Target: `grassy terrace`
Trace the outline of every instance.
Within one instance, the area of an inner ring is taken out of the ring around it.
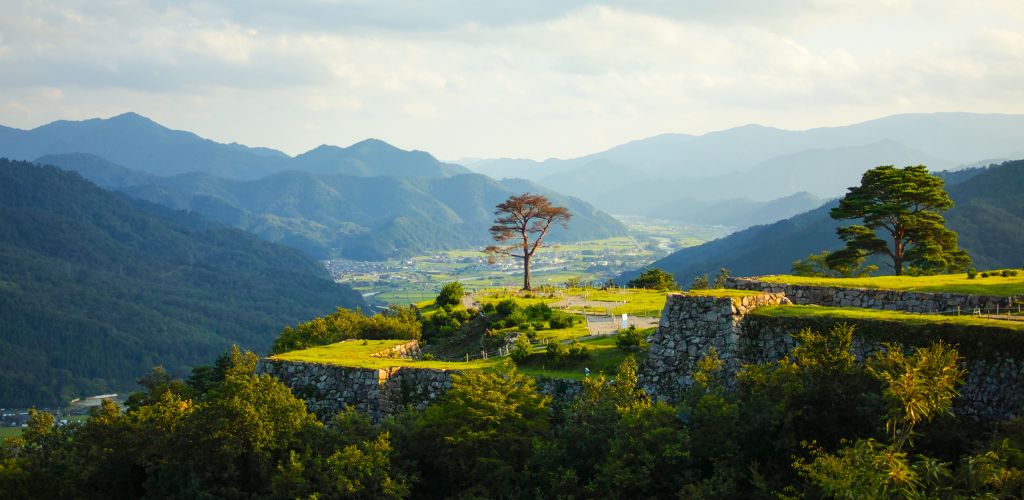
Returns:
[[[1020,272],[1017,276],[992,276],[984,278],[979,275],[974,279],[968,279],[966,274],[955,274],[913,277],[909,276],[883,276],[863,278],[820,278],[785,275],[766,276],[757,279],[762,281],[798,285],[807,285],[852,288],[860,288],[941,293],[952,293],[1003,296],[1011,296],[1024,294],[1024,272]]]
[[[474,360],[467,362],[427,361],[396,358],[379,358],[370,356],[408,341],[402,340],[349,340],[329,345],[288,352],[270,357],[270,359],[324,364],[360,368],[375,369],[397,367],[414,367],[418,368],[472,370],[493,367],[500,363],[500,359]]]
[[[749,314],[754,316],[788,318],[820,318],[900,322],[922,326],[937,325],[951,325],[977,327],[992,327],[1007,330],[1024,331],[1024,322],[995,320],[979,318],[967,315],[963,316],[946,316],[909,313],[898,311],[889,311],[870,309],[829,307],[810,305],[783,305],[757,308]]]
[[[543,352],[537,351],[518,368],[521,372],[535,377],[540,376],[552,378],[579,380],[583,378],[583,367],[588,368],[593,376],[603,371],[606,375],[614,375],[618,367],[629,353],[616,347],[614,336],[606,336],[600,338],[583,341],[591,350],[591,355],[589,359],[573,362],[565,366],[551,367],[546,366],[547,361]],[[638,359],[643,354],[637,353]]]

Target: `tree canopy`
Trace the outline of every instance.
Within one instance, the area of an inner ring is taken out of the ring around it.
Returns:
[[[860,186],[850,187],[848,193],[830,213],[835,220],[860,219],[862,223],[837,228],[837,234],[846,243],[845,247],[829,255],[827,261],[830,267],[837,268],[862,259],[867,255],[876,254],[887,256],[896,275],[902,275],[906,269],[915,274],[932,274],[945,271],[954,272],[965,269],[971,262],[965,251],[958,250],[956,233],[946,228],[941,212],[953,207],[953,202],[945,190],[943,180],[929,173],[924,165],[899,168],[892,166],[880,166],[867,171],[862,177]],[[880,231],[888,236],[889,242],[879,237]]]
[[[516,196],[512,196],[497,206],[495,212],[496,218],[490,230],[493,239],[498,243],[513,242],[505,245],[490,245],[484,251],[492,255],[503,255],[522,259],[524,270],[523,290],[530,290],[530,262],[537,249],[541,247],[544,238],[553,224],[559,224],[565,228],[572,215],[567,208],[553,205],[548,198],[542,195],[526,193]]]
[[[640,288],[662,290],[674,290],[678,289],[674,276],[670,273],[658,268],[651,268],[644,271],[641,275],[634,279],[629,281],[627,285],[631,288]]]

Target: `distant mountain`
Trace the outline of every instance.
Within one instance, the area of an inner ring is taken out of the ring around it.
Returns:
[[[794,131],[751,125],[701,135],[666,134],[627,143],[608,150],[571,160],[551,159],[540,162],[518,159],[476,160],[470,165],[473,170],[495,177],[520,177],[534,180],[559,192],[582,197],[613,213],[641,214],[676,199],[692,198],[704,201],[718,201],[745,196],[761,202],[803,191],[825,198],[837,196],[865,170],[881,164],[925,164],[935,171],[972,163],[982,158],[1012,158],[1024,156],[1024,115],[939,113],[898,115],[847,126]]]
[[[89,153],[140,172],[161,175],[196,172],[232,179],[257,179],[273,173],[292,170],[364,176],[414,176],[439,177],[470,172],[463,167],[441,162],[423,151],[404,151],[379,140],[369,139],[345,148],[325,145],[293,158],[282,152],[266,148],[253,148],[234,143],[224,144],[200,137],[190,132],[172,130],[136,113],[126,113],[107,119],[93,119],[81,121],[58,121],[29,130],[0,127],[0,156],[21,160],[34,160],[42,156],[73,153]]]
[[[448,177],[369,177],[289,171],[254,180],[231,180],[198,173],[181,174],[168,177],[148,176],[94,157],[79,155],[52,155],[42,158],[50,164],[76,171],[106,187],[173,208],[194,211],[218,221],[253,232],[266,239],[299,248],[319,258],[338,256],[361,260],[374,260],[415,255],[435,250],[472,247],[487,244],[494,206],[512,195],[528,191],[547,195],[556,203],[568,207],[574,215],[568,230],[554,229],[550,241],[578,241],[626,234],[626,228],[618,221],[583,201],[558,194],[527,181],[509,180],[498,182],[479,174],[465,174]]]
[[[959,246],[969,252],[977,269],[1018,267],[1024,264],[1020,251],[1024,246],[1024,196],[1024,159],[986,168],[939,174],[947,180],[947,189],[956,206],[945,214],[947,226],[959,234]],[[838,202],[834,201],[819,208],[773,224],[753,227],[705,244],[680,250],[652,264],[676,275],[680,283],[689,284],[694,276],[706,273],[712,274],[722,267],[729,268],[734,275],[755,275],[789,273],[792,262],[815,252],[838,249],[842,246],[835,234],[835,229],[840,223],[829,216],[829,210]],[[619,280],[627,280],[639,273],[635,271],[624,275]]]
[[[693,224],[718,225],[742,228],[779,221],[821,206],[821,199],[807,192],[800,192],[795,194],[769,201],[755,201],[745,197],[716,202],[706,202],[682,199],[658,207],[646,214],[652,218],[670,220]]]
[[[127,390],[156,364],[178,375],[192,365],[207,363],[233,343],[263,352],[283,326],[329,312],[336,307],[366,307],[360,295],[347,286],[333,283],[321,265],[295,250],[263,241],[252,235],[200,217],[100,189],[73,172],[0,159],[0,316],[3,324],[0,337],[0,406],[47,405],[79,396]],[[118,169],[97,161],[87,165],[97,175]]]

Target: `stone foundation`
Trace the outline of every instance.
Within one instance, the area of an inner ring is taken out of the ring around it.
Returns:
[[[1012,300],[1007,297],[960,294],[899,291],[857,288],[845,288],[805,285],[795,285],[761,281],[755,278],[728,278],[726,288],[784,294],[794,304],[893,310],[918,313],[950,312],[960,310],[964,314],[971,314],[974,308],[989,310],[999,307],[1006,308]]]

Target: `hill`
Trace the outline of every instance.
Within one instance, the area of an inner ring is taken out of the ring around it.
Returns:
[[[937,171],[972,163],[983,158],[1016,158],[1024,155],[1024,115],[949,113],[897,115],[852,125],[795,131],[751,125],[701,135],[665,134],[624,144],[605,151],[573,159],[551,159],[540,162],[518,159],[476,160],[469,165],[474,170],[495,177],[524,177],[566,194],[580,196],[613,213],[642,214],[662,204],[684,198],[713,202],[745,196],[762,202],[805,190],[823,199],[838,196],[868,167],[886,164],[925,164]]]
[[[978,269],[1018,267],[1024,263],[1019,251],[1024,245],[1024,197],[1019,196],[1024,188],[1024,159],[983,168],[941,175],[947,180],[947,189],[956,206],[944,214],[948,227],[958,233],[960,247],[968,251]],[[816,209],[770,225],[756,226],[699,246],[683,249],[651,264],[674,274],[681,284],[689,284],[694,276],[705,273],[712,274],[722,267],[729,268],[734,275],[756,275],[789,273],[792,262],[815,252],[840,248],[841,244],[834,232],[839,223],[831,218],[828,211],[837,203],[833,201]],[[634,271],[619,278],[623,282],[639,273]]]
[[[363,307],[362,297],[348,287],[333,283],[320,265],[292,249],[270,243],[199,216],[176,211],[101,189],[73,172],[0,159],[0,310],[4,324],[0,337],[0,406],[50,404],[84,395],[124,391],[155,365],[163,365],[172,373],[181,373],[192,365],[207,363],[233,343],[264,352],[282,326],[333,310],[336,306]]]
[[[276,172],[291,170],[364,176],[386,175],[439,177],[469,172],[464,167],[440,162],[428,153],[417,151],[404,151],[379,140],[369,139],[345,148],[324,145],[294,158],[274,149],[249,147],[235,143],[225,144],[203,138],[191,132],[172,130],[136,113],[125,113],[108,119],[92,119],[81,121],[58,121],[29,130],[0,127],[0,155],[13,159],[30,161],[46,155],[85,153],[96,155],[139,172],[160,175],[196,172],[233,179],[257,179]]]
[[[360,260],[376,260],[406,257],[435,250],[473,247],[486,244],[495,205],[512,195],[528,191],[548,195],[554,202],[568,207],[574,215],[569,231],[553,230],[550,241],[576,241],[624,235],[627,230],[620,222],[580,200],[564,196],[527,181],[509,180],[498,182],[480,174],[464,174],[447,177],[404,177],[384,176],[368,177],[295,171],[280,172],[256,180],[232,180],[195,172],[164,177],[143,174],[90,155],[48,155],[39,159],[66,169],[77,171],[103,186],[176,209],[191,210],[213,219],[254,233],[268,240],[296,247],[318,258],[343,257]]]

